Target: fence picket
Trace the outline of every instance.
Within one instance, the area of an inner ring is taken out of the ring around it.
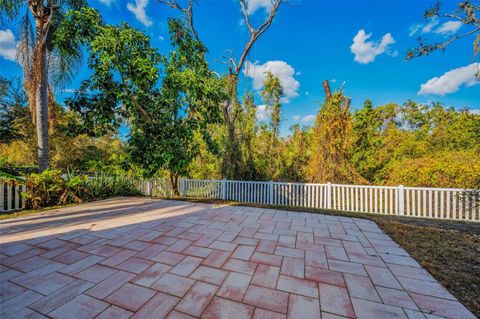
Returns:
[[[436,188],[377,186],[326,184],[312,184],[250,181],[181,179],[178,189],[182,195],[264,204],[283,205],[354,211],[366,213],[400,215],[427,218],[462,220],[480,222],[480,208],[476,198],[465,198],[463,189],[446,189]],[[0,211],[8,211],[22,208],[23,201],[20,194],[25,190],[25,185],[15,184],[7,184],[0,181]],[[138,183],[139,189],[147,195],[161,196],[174,194],[168,180],[156,179],[151,181],[143,180]]]

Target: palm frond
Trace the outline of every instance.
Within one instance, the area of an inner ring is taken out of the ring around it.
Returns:
[[[34,92],[35,84],[32,77],[32,71],[34,60],[35,36],[33,25],[31,21],[28,8],[27,7],[25,14],[20,21],[19,32],[19,40],[17,48],[17,59],[23,69],[23,73],[24,87],[28,97],[28,102],[30,106],[32,120],[35,124],[35,97]]]
[[[35,38],[33,26],[27,9],[25,14],[21,20],[21,24],[19,28],[19,43],[17,49],[17,58],[20,64],[22,65],[24,73],[24,77],[28,78],[31,72],[33,52],[33,49],[35,45]]]

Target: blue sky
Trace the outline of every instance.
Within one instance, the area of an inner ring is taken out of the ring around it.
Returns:
[[[390,102],[403,103],[409,98],[419,102],[437,101],[449,106],[480,110],[480,86],[473,78],[473,69],[478,66],[472,55],[472,37],[455,42],[445,53],[437,52],[428,57],[404,62],[405,51],[415,45],[417,37],[424,36],[439,41],[452,34],[465,30],[447,20],[437,21],[423,21],[423,12],[432,5],[433,1],[296,1],[282,6],[271,27],[251,50],[248,59],[251,63],[247,74],[243,74],[241,80],[242,91],[249,89],[260,91],[264,71],[269,70],[280,77],[287,93],[284,99],[282,133],[287,134],[290,126],[296,123],[304,125],[311,124],[323,97],[322,80],[330,79],[332,88],[338,88],[344,83],[344,93],[352,98],[352,106],[355,110],[369,97],[376,106]],[[201,39],[209,49],[208,60],[219,73],[228,72],[222,62],[232,49],[233,57],[237,60],[249,36],[242,18],[238,2],[233,0],[215,1],[199,1],[195,9],[195,24]],[[90,0],[90,5],[98,9],[108,23],[119,23],[125,21],[150,35],[152,43],[162,53],[167,53],[169,49],[166,19],[177,12],[152,0]],[[3,76],[12,77],[21,75],[21,70],[12,57],[17,32],[13,23],[0,29],[0,69]],[[270,0],[250,0],[253,24],[261,23],[266,15]],[[74,81],[66,85],[66,92],[56,94],[60,101],[84,79],[88,77],[88,69],[84,66]],[[257,115],[261,119],[263,115],[261,105]],[[455,6],[455,2],[447,2],[447,7]],[[257,93],[257,102],[260,106],[262,102]]]

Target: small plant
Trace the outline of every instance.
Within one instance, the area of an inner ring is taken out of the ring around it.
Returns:
[[[90,200],[95,199],[99,199],[108,197],[121,196],[135,196],[141,194],[134,179],[123,175],[107,175],[103,173],[99,173],[92,177],[87,180],[86,185],[89,191],[88,195]]]

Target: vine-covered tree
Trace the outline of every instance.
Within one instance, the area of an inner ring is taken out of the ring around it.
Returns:
[[[354,167],[351,163],[351,148],[352,132],[350,110],[350,99],[345,96],[340,88],[338,92],[331,93],[328,81],[324,81],[325,99],[317,116],[314,129],[313,129],[311,154],[312,155],[307,168],[307,178],[313,182],[357,183],[365,181],[356,171]]]

